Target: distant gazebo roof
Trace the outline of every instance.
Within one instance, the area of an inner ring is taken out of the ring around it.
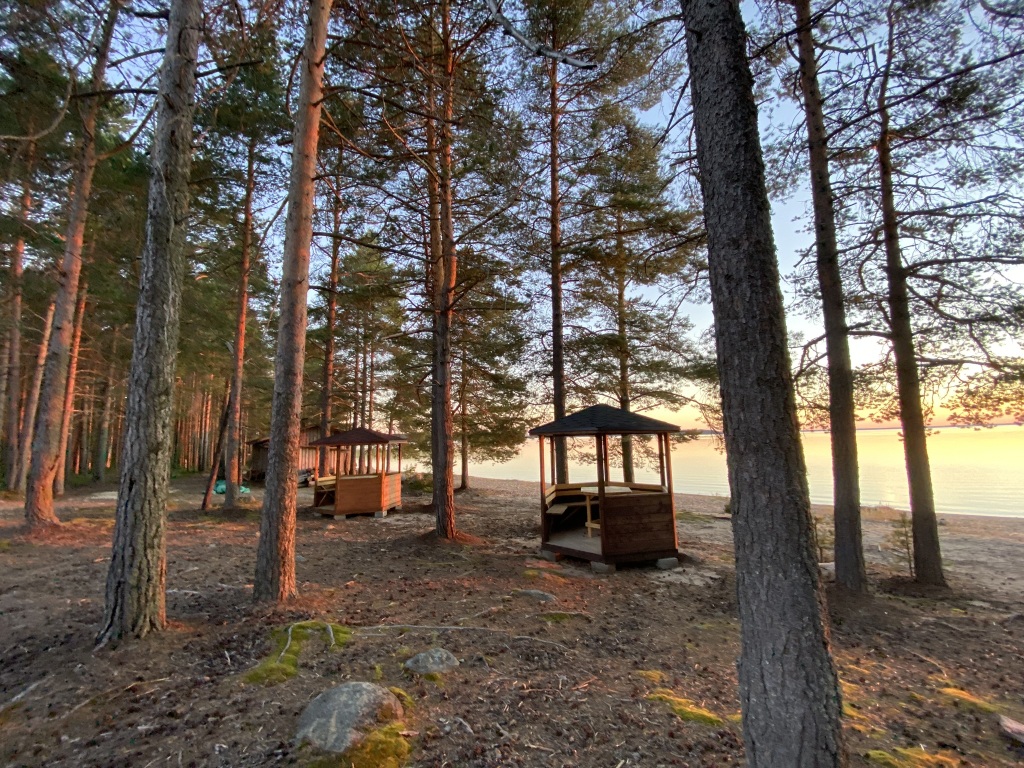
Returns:
[[[679,426],[604,404],[598,404],[529,430],[529,436],[578,436],[644,434],[655,434],[681,431]]]
[[[361,427],[330,435],[310,442],[309,446],[349,446],[372,445],[382,445],[408,442],[407,435],[383,433],[370,429]]]

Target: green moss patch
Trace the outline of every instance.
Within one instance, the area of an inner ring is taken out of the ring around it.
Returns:
[[[305,621],[274,629],[272,635],[273,650],[270,655],[257,666],[246,674],[244,678],[246,682],[267,687],[283,683],[297,674],[299,656],[304,645],[315,634],[321,634],[329,650],[333,650],[344,646],[352,635],[352,631],[344,626],[321,621]]]
[[[882,750],[870,750],[865,755],[869,762],[882,768],[955,768],[960,765],[959,759],[939,754],[929,753],[919,748],[908,749],[896,748],[892,753]]]
[[[657,689],[645,697],[649,700],[662,701],[668,704],[675,715],[682,720],[716,726],[724,724],[722,718],[708,710],[697,705],[690,700],[676,696],[674,692],[668,689]]]
[[[635,673],[641,677],[656,685],[662,683],[665,676],[663,672],[656,670],[639,670]]]
[[[412,711],[415,707],[415,703],[410,694],[403,689],[397,686],[393,686],[388,688],[391,693],[396,696],[406,711]]]
[[[952,699],[961,704],[980,711],[988,713],[994,713],[999,711],[999,707],[976,696],[964,690],[952,687],[940,688],[939,692],[945,696]]]
[[[371,732],[357,745],[343,755],[339,764],[343,768],[401,768],[406,762],[411,752],[411,746],[406,738],[402,736],[402,724],[395,723]]]
[[[889,753],[883,750],[869,750],[865,755],[868,761],[883,768],[903,768],[898,759]]]

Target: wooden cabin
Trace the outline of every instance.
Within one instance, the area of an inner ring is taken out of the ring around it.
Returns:
[[[313,447],[325,446],[335,449],[335,472],[333,476],[317,477],[314,487],[314,503],[321,515],[332,517],[372,513],[376,517],[385,517],[388,511],[401,508],[401,471],[402,445],[409,441],[405,435],[388,434],[365,428],[358,428],[334,434],[311,443]]]
[[[530,430],[529,435],[539,437],[541,486],[541,550],[553,557],[565,555],[612,566],[617,563],[653,561],[678,557],[678,539],[676,530],[669,443],[669,434],[681,430],[678,426],[606,405],[599,404]],[[625,435],[654,437],[657,441],[660,484],[649,484],[611,480],[608,437]],[[555,438],[593,438],[596,446],[596,478],[555,483]]]
[[[299,466],[298,467],[300,475],[312,479],[315,475],[319,464],[320,448],[311,444],[322,436],[319,423],[303,422],[300,431]],[[254,482],[261,482],[265,480],[267,466],[270,437],[249,441],[251,452],[250,465],[245,479]],[[337,462],[337,448],[328,448],[327,466],[334,466]]]

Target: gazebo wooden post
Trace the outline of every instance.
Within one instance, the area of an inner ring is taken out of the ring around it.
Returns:
[[[550,481],[553,487],[556,483],[555,440],[553,437],[549,442],[550,458],[550,470],[551,474]]]
[[[542,512],[545,511],[546,501],[545,462],[544,449],[545,451],[544,439],[542,435],[539,439],[540,479],[540,484],[541,506]]]
[[[665,461],[667,485],[667,489],[673,520],[675,519],[675,513],[674,496],[672,472],[671,461],[671,450],[670,437],[668,433],[664,433],[664,439],[666,447],[665,457]],[[678,534],[676,534],[676,545],[678,548]]]
[[[659,463],[660,484],[664,489],[666,486],[666,478],[665,461],[666,457],[665,444],[667,441],[667,433],[658,433],[656,436],[658,441]]]
[[[398,448],[398,472],[401,473],[402,469],[401,465],[402,461],[402,445],[403,444],[399,443]]]
[[[602,448],[604,471],[604,483],[608,483],[610,479],[610,460],[608,446],[608,435],[601,435],[600,439],[602,443]],[[602,489],[602,495],[603,493],[603,487]]]
[[[600,435],[596,436],[597,450],[598,492],[598,507],[602,515],[601,520],[603,524],[603,517],[605,506],[605,486],[608,478],[607,467],[607,440],[605,435]],[[599,528],[599,536],[601,540],[601,552],[604,552],[605,546],[606,526],[600,523]]]

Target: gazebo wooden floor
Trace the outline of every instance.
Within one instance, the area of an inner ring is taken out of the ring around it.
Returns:
[[[586,559],[590,559],[587,555],[597,557],[601,556],[601,538],[597,532],[591,537],[587,536],[584,528],[552,533],[545,545],[556,548],[573,557],[573,552],[577,552]]]

